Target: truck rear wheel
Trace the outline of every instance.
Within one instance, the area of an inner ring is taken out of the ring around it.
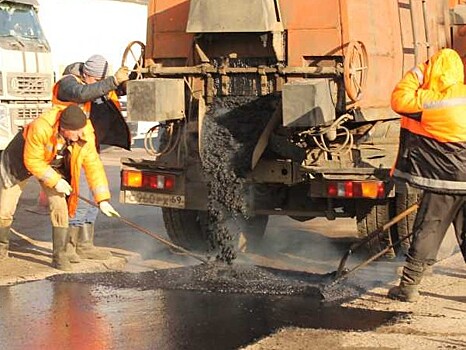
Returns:
[[[457,239],[455,233],[454,226],[452,225],[451,224],[446,233],[444,240],[443,240],[438,253],[437,256],[437,260],[440,261],[445,259],[451,256],[457,252],[459,251],[459,247]]]
[[[171,208],[162,208],[163,219],[168,235],[172,242],[186,249],[195,251],[206,252],[211,248],[208,234],[208,213],[204,211],[177,209]],[[237,242],[241,250],[253,250],[259,246],[265,233],[266,228],[268,221],[268,215],[258,215],[247,219],[243,219],[239,221]]]
[[[420,200],[421,193],[400,193],[396,195],[395,203],[396,215],[400,214],[407,209]],[[411,233],[414,223],[417,211],[411,213],[397,223],[396,228],[396,233],[397,239],[400,239]],[[407,239],[402,241],[400,244],[401,252],[405,254],[408,252],[410,245],[412,241],[412,236]]]
[[[248,251],[252,251],[260,247],[260,245],[265,234],[266,228],[268,221],[269,215],[256,215],[256,216],[241,220],[240,225],[239,249],[243,252]]]
[[[206,252],[209,248],[207,226],[207,212],[203,211],[168,208],[162,208],[163,219],[168,235],[172,242],[183,247],[184,248],[190,250]]]
[[[363,239],[380,227],[386,224],[391,219],[391,200],[376,201],[370,200],[365,200],[357,204],[358,205],[356,209],[357,225],[358,237]],[[389,229],[376,236],[366,244],[367,251],[372,255],[379,252],[392,243],[392,237]],[[395,257],[395,252],[393,248],[385,254],[386,257],[391,258]]]
[[[437,256],[438,261],[448,258],[457,251],[457,241],[453,225],[451,225],[448,229],[445,237],[442,243]],[[397,194],[396,201],[396,214],[399,214],[417,202],[420,202],[422,192],[420,191],[417,193],[404,194],[406,193]],[[403,218],[397,225],[397,239],[404,237],[412,232],[417,211],[416,211]],[[407,254],[412,242],[412,236],[400,243],[402,253]]]

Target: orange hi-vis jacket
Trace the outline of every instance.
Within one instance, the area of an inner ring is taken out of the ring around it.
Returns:
[[[25,142],[24,149],[24,164],[28,171],[47,186],[53,188],[61,178],[60,174],[52,168],[50,164],[57,154],[57,146],[59,142],[59,119],[62,112],[63,108],[59,107],[53,107],[52,109],[44,113],[38,118],[26,126],[23,132]],[[69,216],[74,217],[76,210],[78,201],[80,169],[83,167],[89,186],[93,193],[94,198],[97,203],[110,199],[110,193],[107,178],[104,169],[104,167],[96,150],[92,126],[88,120],[88,124],[84,130],[82,138],[70,146],[71,156],[70,164],[71,180],[71,186],[73,191],[68,199],[68,204]]]
[[[464,78],[463,64],[457,52],[448,48],[438,51],[427,63],[420,64],[407,73],[396,86],[392,94],[391,104],[394,111],[401,115],[400,145],[396,162],[392,170],[393,177],[407,182],[413,186],[439,193],[460,194],[466,194],[466,86],[463,82]]]

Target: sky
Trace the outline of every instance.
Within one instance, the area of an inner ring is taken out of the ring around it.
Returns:
[[[103,55],[108,60],[111,70],[116,71],[121,64],[123,53],[128,43],[134,40],[146,42],[146,27],[147,5],[108,0],[39,0],[39,16],[43,30],[51,46],[54,69],[58,75],[67,64],[79,61],[84,61],[93,54]]]

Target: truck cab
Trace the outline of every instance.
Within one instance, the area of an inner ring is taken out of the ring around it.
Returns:
[[[0,5],[0,133],[0,150],[4,149],[17,132],[51,106],[51,100],[52,86],[54,81],[52,64],[51,49],[42,29],[38,17],[38,0],[5,1],[1,0]]]

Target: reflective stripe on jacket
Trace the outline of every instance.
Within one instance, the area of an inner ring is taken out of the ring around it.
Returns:
[[[57,141],[60,115],[63,108],[55,107],[46,112],[25,127],[23,134],[25,142],[24,149],[24,164],[28,171],[47,186],[53,188],[62,176],[54,170],[50,165],[57,153]],[[84,169],[89,186],[93,193],[96,203],[110,199],[110,193],[107,179],[103,165],[98,154],[93,140],[94,136],[92,130],[89,120],[88,125],[84,130],[82,138],[78,141],[72,143],[70,164],[72,193],[68,199],[68,206],[69,214],[72,218],[76,212],[79,190],[79,180],[81,166]]]
[[[463,83],[463,64],[457,53],[450,49],[439,50],[428,62],[419,65],[405,75],[395,88],[392,94],[391,104],[394,111],[401,115],[400,145],[396,162],[391,172],[394,177],[408,182],[413,186],[439,193],[466,194],[466,87]]]

